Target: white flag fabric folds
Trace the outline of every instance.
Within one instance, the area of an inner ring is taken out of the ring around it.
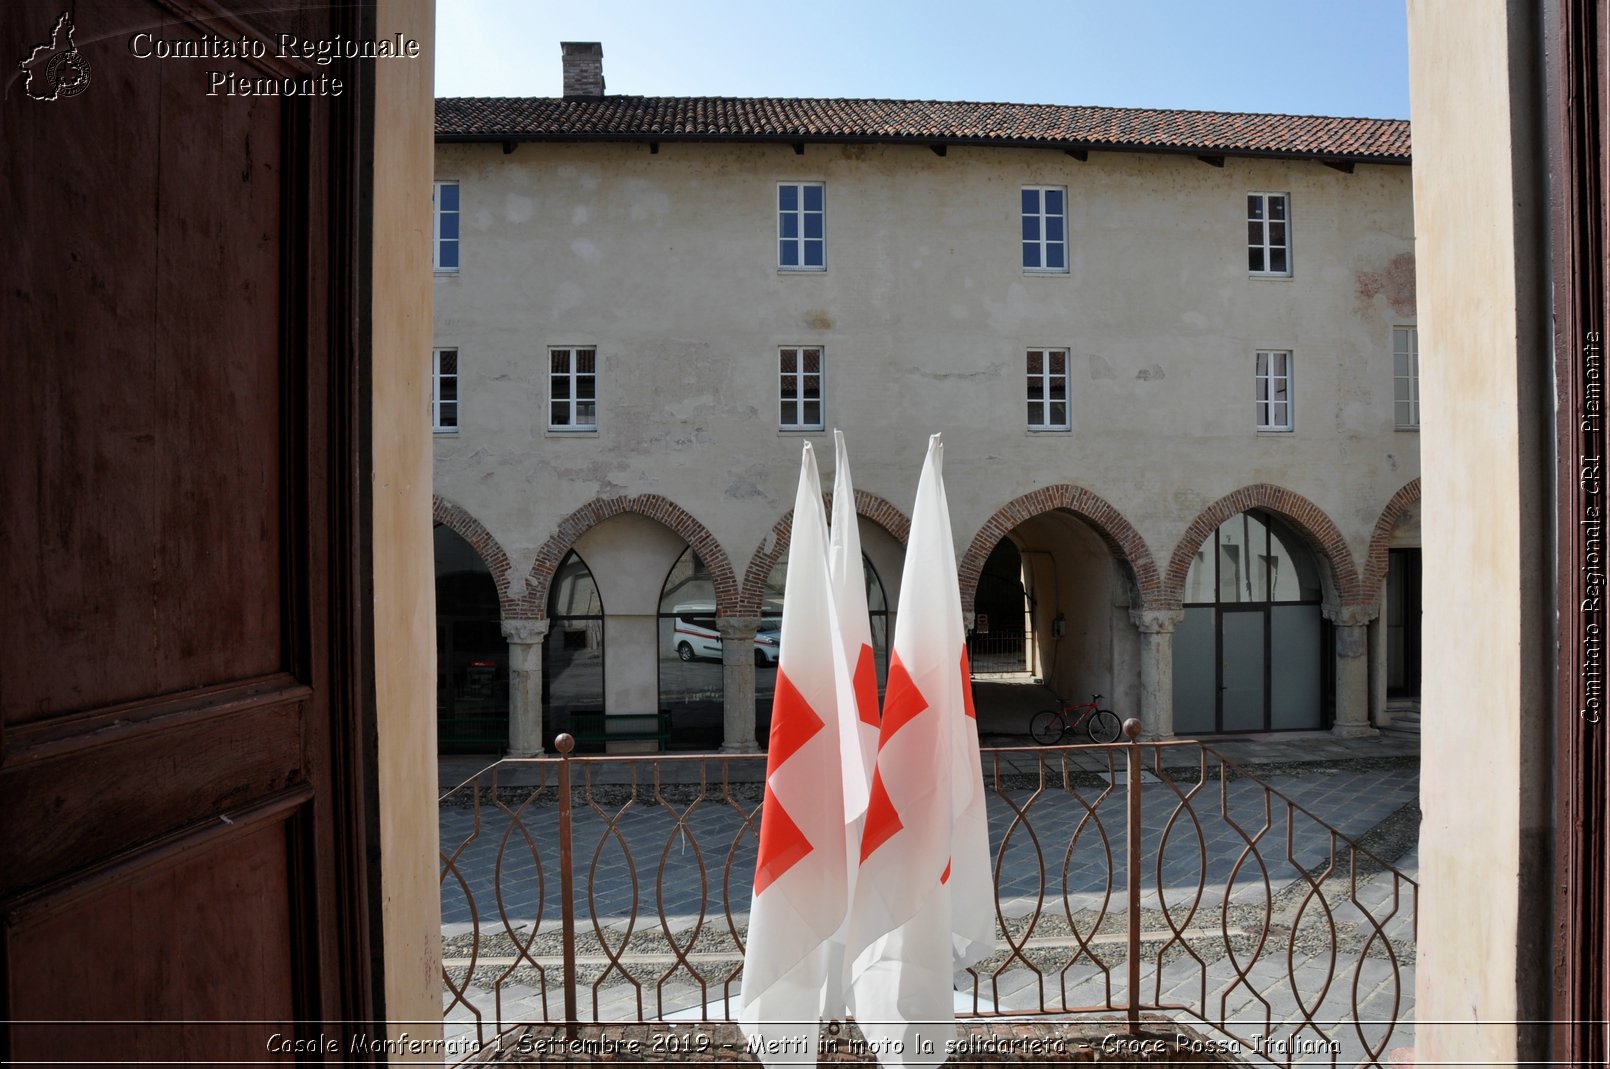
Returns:
[[[866,580],[852,482],[843,434],[835,429],[835,467],[829,554],[831,583],[855,695],[855,715],[842,717],[846,819],[853,820],[864,814],[877,745],[880,721],[875,656],[866,595]]]
[[[927,1067],[941,1064],[955,1035],[953,989],[954,971],[983,959],[993,946],[995,918],[983,788],[948,509],[942,482],[942,443],[932,436],[913,510],[877,751],[850,912],[848,944],[856,1022],[884,1065]]]
[[[827,947],[846,919],[849,889],[840,715],[855,716],[854,693],[832,595],[828,558],[828,531],[815,458],[808,442],[804,447],[793,518],[754,888],[745,953],[740,1022],[753,1052],[767,1065],[797,1064],[803,1050],[815,1053],[820,1016],[843,1017],[842,1005],[823,1006],[825,991],[842,991],[841,982],[828,983],[829,970],[840,971],[842,958]]]
[[[852,895],[858,865],[861,831],[877,747],[880,720],[875,657],[866,596],[866,580],[852,482],[843,434],[835,429],[834,489],[828,557],[834,604],[853,688],[853,701],[839,718],[848,884],[847,891]],[[828,1017],[839,1008],[849,1008],[848,963],[846,957],[847,923],[834,935],[829,948],[829,965],[823,1002]]]

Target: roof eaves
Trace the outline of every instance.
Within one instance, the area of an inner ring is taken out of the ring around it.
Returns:
[[[878,134],[765,133],[723,134],[643,131],[556,132],[506,131],[480,131],[472,132],[437,132],[436,143],[493,143],[516,142],[549,143],[663,143],[874,144],[946,145],[1180,155],[1215,155],[1242,158],[1287,159],[1399,165],[1411,164],[1412,156],[1407,153],[1371,153],[1319,150],[1254,148],[1222,145],[1017,138],[1000,137]]]

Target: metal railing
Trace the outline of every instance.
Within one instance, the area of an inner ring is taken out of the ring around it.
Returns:
[[[1387,1065],[1390,1049],[1408,1045],[1418,885],[1378,852],[1198,742],[1166,742],[983,750],[996,890],[998,952],[967,972],[968,1016],[1108,1013],[1138,1028],[1142,1012],[1207,1025],[1272,1064]],[[735,1015],[759,821],[764,755],[574,756],[502,760],[441,798],[445,1018],[450,1033],[469,1034],[479,1045],[520,1024],[682,1019],[720,1022]]]

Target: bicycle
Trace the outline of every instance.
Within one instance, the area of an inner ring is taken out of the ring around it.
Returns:
[[[1089,702],[1076,704],[1070,699],[1057,698],[1058,708],[1038,711],[1032,716],[1029,726],[1030,736],[1040,745],[1056,745],[1067,735],[1083,726],[1092,742],[1107,743],[1116,741],[1121,733],[1121,724],[1118,717],[1109,710],[1097,707],[1103,695],[1093,694]]]

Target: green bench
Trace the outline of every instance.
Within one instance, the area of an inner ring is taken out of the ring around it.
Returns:
[[[601,745],[611,742],[638,741],[654,741],[658,751],[667,751],[672,729],[671,710],[663,709],[655,713],[606,713],[599,711],[570,713],[571,733],[577,744]]]

